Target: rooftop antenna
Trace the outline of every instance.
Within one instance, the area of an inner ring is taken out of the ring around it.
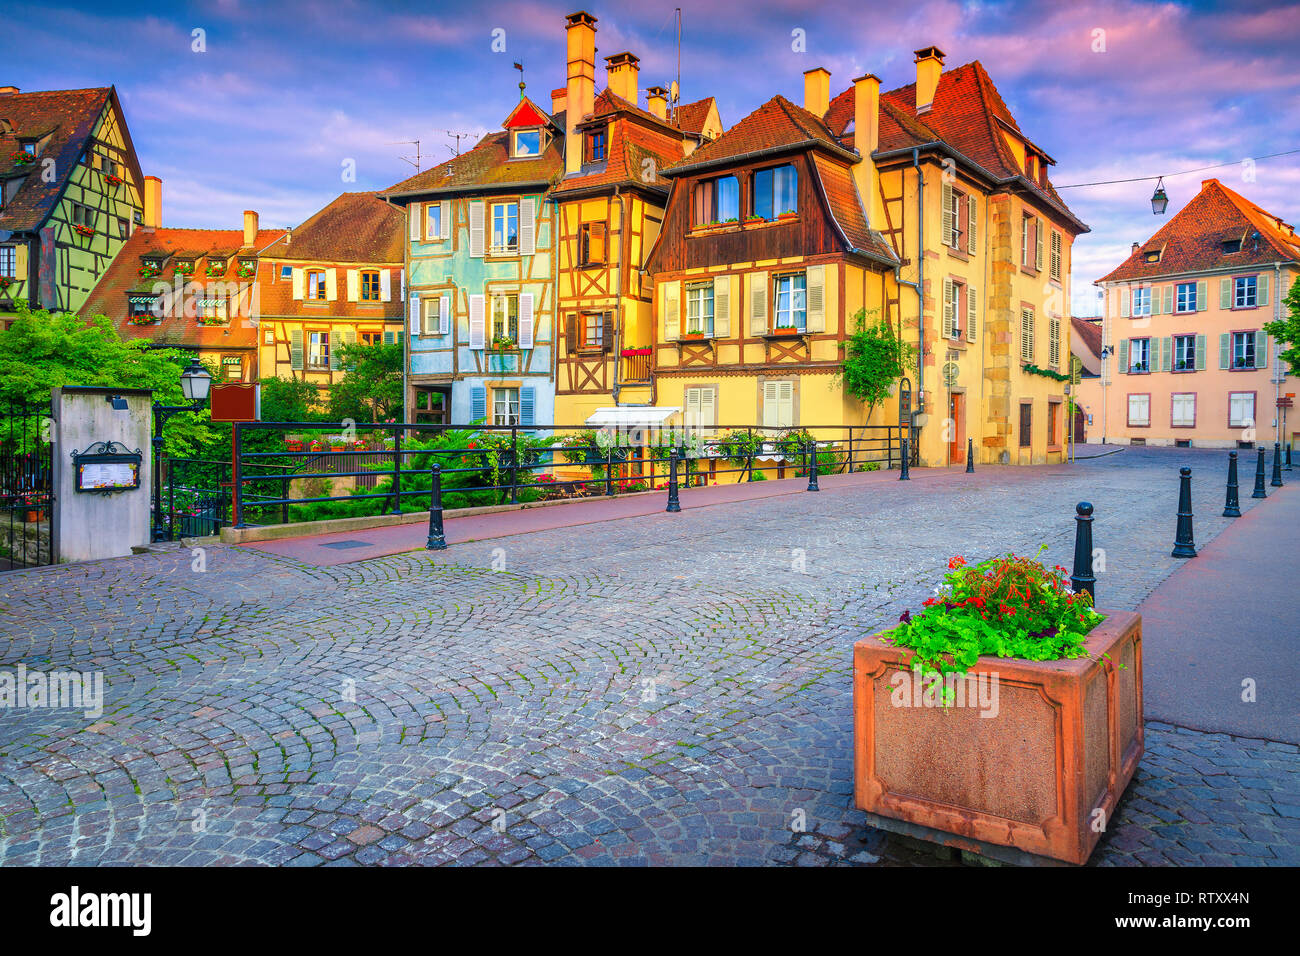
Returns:
[[[414,166],[417,173],[421,171],[421,164],[420,139],[412,141],[401,141],[387,144],[390,145],[416,145],[416,154],[414,159],[404,156],[398,156],[401,160],[405,161]]]
[[[455,140],[455,147],[448,146],[448,150],[452,150],[455,156],[459,156],[461,152],[459,145],[461,139],[466,139],[470,138],[471,134],[457,131],[447,130],[447,135]]]
[[[681,64],[682,9],[678,6],[675,10],[677,25],[677,78],[672,88],[673,110],[673,119],[675,123],[679,120],[677,111],[680,92]]]
[[[518,70],[520,75],[519,87],[521,100],[523,99],[525,94],[524,67],[522,60],[513,64],[514,68]]]

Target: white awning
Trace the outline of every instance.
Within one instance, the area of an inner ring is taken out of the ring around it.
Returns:
[[[681,407],[665,406],[619,406],[599,408],[584,422],[587,426],[597,428],[609,427],[618,428],[645,426],[662,426],[671,418],[681,412]]]

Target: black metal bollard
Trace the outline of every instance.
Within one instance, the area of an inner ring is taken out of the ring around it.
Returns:
[[[1241,512],[1239,506],[1238,462],[1238,456],[1235,451],[1229,453],[1229,463],[1225,505],[1222,517],[1241,517]]]
[[[431,467],[431,488],[429,529],[426,549],[433,550],[445,550],[447,546],[444,533],[440,466],[435,462]]]
[[[818,484],[818,474],[816,448],[816,440],[810,440],[805,446],[805,459],[808,463],[808,480],[807,491],[816,492],[820,490]]]
[[[1183,466],[1180,470],[1180,489],[1175,544],[1170,556],[1181,558],[1189,558],[1197,556],[1193,536],[1193,520],[1191,494],[1191,469]]]
[[[1076,536],[1073,571],[1071,578],[1071,586],[1076,593],[1086,591],[1091,595],[1095,606],[1095,586],[1096,580],[1093,570],[1093,540],[1092,536],[1093,506],[1090,502],[1083,501],[1076,505]]]
[[[900,476],[899,480],[910,480],[909,470],[910,458],[909,439],[904,437],[901,441],[901,459]]]
[[[676,448],[670,450],[669,461],[669,492],[666,512],[681,512],[679,497],[677,467],[678,458]]]
[[[1272,475],[1270,485],[1273,487],[1283,487],[1283,482],[1281,472],[1281,446],[1280,442],[1275,442]]]
[[[965,473],[974,473],[975,470],[973,456],[973,437],[968,437],[968,444],[967,459]]]
[[[1292,470],[1292,460],[1293,442],[1286,442],[1286,449],[1285,470]]]
[[[1265,489],[1265,451],[1261,446],[1258,450],[1257,464],[1254,490],[1252,494],[1252,498],[1257,499],[1262,499],[1267,497],[1267,493]]]

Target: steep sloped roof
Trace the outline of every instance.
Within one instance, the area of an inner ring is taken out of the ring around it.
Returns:
[[[505,130],[486,135],[472,150],[378,192],[379,196],[400,199],[425,193],[470,192],[477,188],[507,187],[519,184],[551,183],[564,173],[563,135],[554,136],[538,157],[511,159],[509,155],[509,133]]]
[[[1102,327],[1100,321],[1071,316],[1072,331],[1071,342],[1071,353],[1080,359],[1084,372],[1089,375],[1100,375],[1100,355],[1102,347]]]
[[[813,160],[832,216],[849,246],[852,250],[897,263],[897,258],[890,244],[877,232],[871,229],[850,169],[846,166],[828,157],[814,153]]]
[[[942,142],[971,160],[999,181],[1020,180],[1031,192],[1072,219],[1086,232],[1087,226],[1077,220],[1044,174],[1040,182],[1025,177],[1003,134],[1004,127],[1028,142],[981,62],[975,61],[941,73],[931,106],[923,112],[917,112],[915,82],[881,94],[878,153]],[[832,100],[825,117],[829,129],[844,145],[853,145],[854,131],[849,129],[854,117],[854,87],[850,86]]]
[[[151,229],[140,228],[128,239],[100,279],[79,312],[84,318],[103,314],[110,319],[123,337],[151,339],[163,344],[213,349],[255,347],[257,329],[246,319],[234,318],[225,326],[206,326],[187,316],[169,316],[154,324],[136,325],[128,321],[130,295],[152,295],[159,284],[174,289],[181,287],[196,287],[201,297],[202,289],[218,284],[240,283],[252,286],[252,280],[238,278],[238,257],[270,244],[283,235],[283,230],[259,230],[252,246],[243,246],[243,230],[221,230],[166,228]],[[145,278],[139,274],[145,258],[163,259],[162,269],[158,275]],[[176,275],[176,265],[179,259],[197,259],[192,276]],[[207,275],[208,262],[213,259],[226,259],[224,274],[213,277]]]
[[[0,94],[0,165],[0,180],[25,175],[25,181],[11,201],[0,210],[0,231],[31,231],[41,227],[55,207],[71,175],[88,144],[98,119],[107,103],[117,104],[115,91],[109,88]],[[13,156],[20,151],[22,140],[44,137],[50,136],[34,163],[19,164]],[[142,187],[142,177],[123,124],[127,145],[128,164],[136,185]],[[43,159],[54,159],[53,177],[45,181]]]
[[[698,135],[702,133],[710,112],[716,105],[714,97],[710,96],[693,102],[679,105],[676,111],[676,124],[683,131]]]
[[[1201,191],[1121,264],[1099,281],[1126,280],[1181,274],[1219,268],[1257,266],[1274,262],[1300,260],[1300,239],[1289,225],[1225,186],[1218,179],[1208,179],[1202,182]],[[1240,252],[1226,253],[1223,246],[1224,240],[1241,240]],[[1160,251],[1159,262],[1146,262],[1145,255],[1154,251]]]
[[[609,133],[605,160],[598,163],[585,164],[577,175],[565,177],[553,191],[558,195],[613,184],[643,186],[652,186],[666,193],[668,184],[659,173],[680,160],[684,154],[681,132],[663,120],[606,90],[596,97],[594,109],[587,123],[603,119],[608,121]]]
[[[319,261],[323,263],[402,263],[404,254],[405,216],[402,209],[384,201],[374,192],[353,192],[342,194],[302,224],[260,252],[264,257]]]

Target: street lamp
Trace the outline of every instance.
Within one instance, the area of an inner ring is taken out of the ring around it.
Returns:
[[[1163,186],[1163,179],[1160,177],[1152,197],[1151,202],[1153,214],[1162,216],[1165,212],[1168,204],[1168,197]]]
[[[152,407],[154,418],[154,431],[152,439],[153,453],[153,488],[154,496],[151,541],[172,540],[172,525],[163,523],[161,509],[161,461],[164,441],[163,436],[163,427],[167,419],[177,413],[201,410],[208,398],[211,385],[211,376],[195,357],[181,374],[180,381],[183,397],[191,402],[187,405],[168,406],[155,403]]]

